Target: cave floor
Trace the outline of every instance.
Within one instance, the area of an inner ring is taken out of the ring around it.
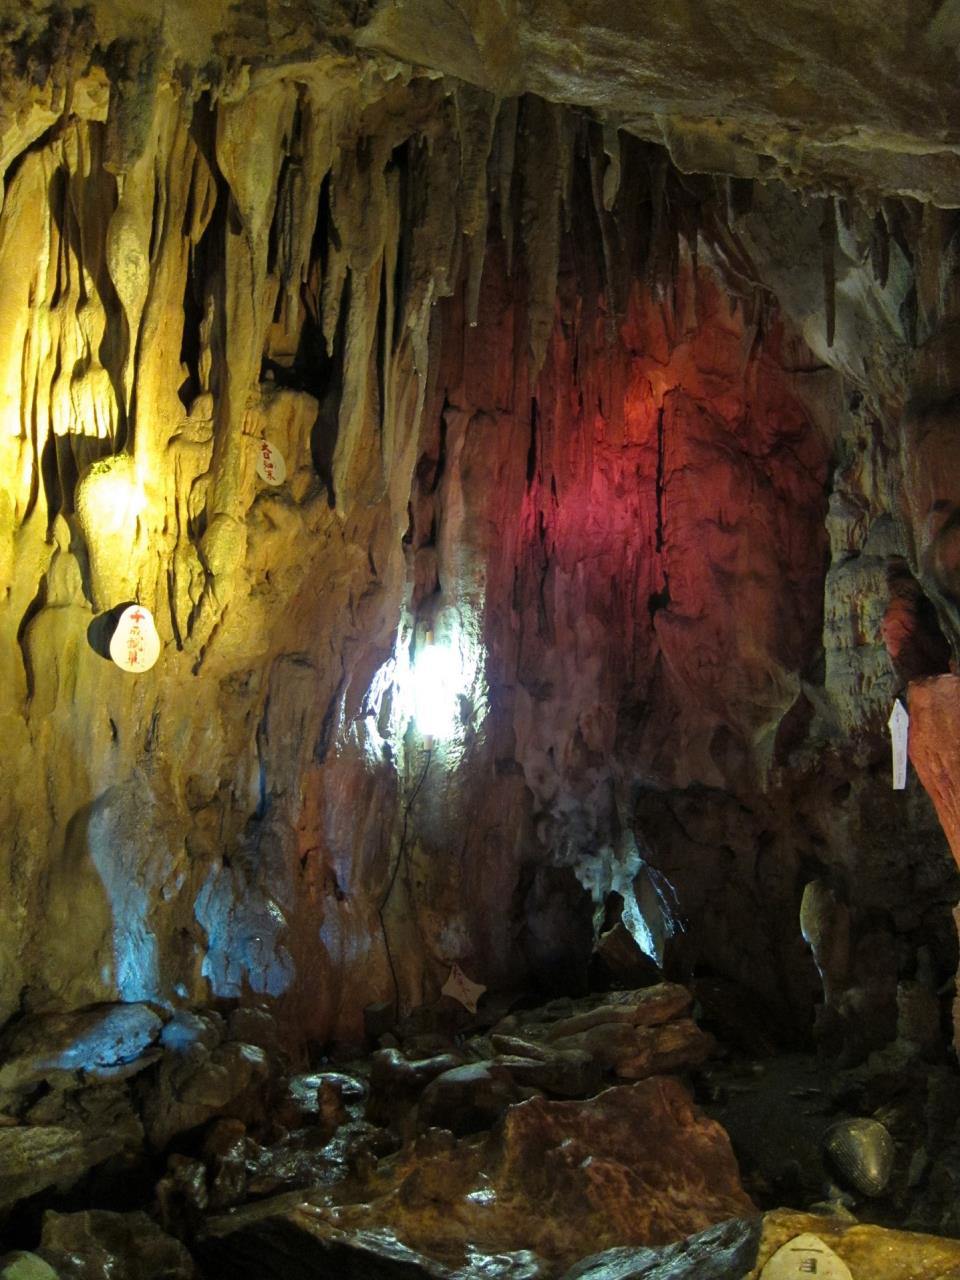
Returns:
[[[14,1178],[35,1187],[46,1159],[59,1175],[80,1141],[90,1152],[90,1167],[72,1180],[51,1175],[45,1190],[8,1200],[0,1247],[23,1249],[53,1270],[16,1271],[0,1256],[0,1278],[103,1280],[336,1277],[477,1280],[718,1280],[759,1275],[761,1262],[793,1234],[813,1230],[847,1259],[854,1280],[960,1276],[960,1091],[956,1069],[898,1042],[843,1070],[811,1053],[734,1054],[696,1025],[690,992],[664,982],[651,988],[565,1000],[477,1023],[445,1005],[382,1037],[375,1051],[293,1063],[285,1054],[267,1011],[175,1013],[142,1057],[104,1070],[32,1080],[34,1063],[50,1063],[52,1034],[64,1036],[64,1019],[50,1029],[38,1018],[10,1042],[6,1068],[26,1083],[6,1100],[0,1131],[0,1208]],[[882,1195],[861,1195],[822,1155],[827,1128],[851,1116],[881,1121],[892,1137],[893,1169]],[[86,1029],[120,1012],[130,1022],[134,1005],[84,1013]],[[909,1260],[920,1249],[933,1260],[925,1271]]]

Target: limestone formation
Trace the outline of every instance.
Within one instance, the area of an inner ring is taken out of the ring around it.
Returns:
[[[597,1237],[525,1243],[516,1222],[488,1242],[513,1277],[573,1266],[602,1244],[667,1245],[749,1207],[724,1139],[663,1073],[694,1072],[724,1048],[818,1050],[843,1066],[943,1064],[956,949],[960,816],[955,781],[960,611],[958,8],[955,2],[610,4],[592,0],[174,0],[0,1],[0,1166],[10,1173],[1,1208],[55,1208],[95,1255],[115,1227],[58,1200],[79,1184],[107,1196],[128,1167],[165,1166],[155,1204],[166,1227],[193,1242],[211,1211],[319,1180],[365,1179],[392,1158],[376,1226],[403,1223],[402,1244],[357,1244],[371,1222],[343,1207],[275,1208],[209,1232],[210,1249],[309,1247],[338,1265],[443,1275],[453,1263],[426,1238],[436,1188],[457,1198],[458,1230],[483,1243],[479,1148],[528,1229],[533,1182],[562,1206],[593,1196]],[[678,1153],[679,1182],[633,1166],[614,1104]],[[904,791],[890,789],[887,720],[895,696],[909,704],[914,771]],[[444,994],[454,970],[480,995],[476,1013]],[[592,1128],[582,1178],[572,1170],[579,1123]],[[912,1174],[937,1203],[934,1152]]]

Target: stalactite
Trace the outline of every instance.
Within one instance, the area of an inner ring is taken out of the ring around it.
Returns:
[[[677,254],[677,232],[676,221],[671,215],[669,190],[667,180],[669,162],[666,152],[658,152],[651,160],[650,195],[652,210],[652,223],[650,237],[650,250],[646,274],[647,282],[652,291],[660,294],[674,282]]]
[[[616,125],[603,124],[603,151],[608,160],[603,176],[602,201],[604,209],[608,212],[612,211],[619,191],[621,175],[621,146],[619,129]]]
[[[459,179],[460,155],[456,139],[446,129],[429,145],[420,146],[416,152],[410,184],[417,190],[415,210],[412,220],[410,266],[407,307],[408,323],[413,334],[416,367],[425,378],[429,366],[430,310],[440,298],[450,296],[456,287],[456,272],[460,252],[455,204],[449,198],[451,191],[456,190]]]
[[[304,318],[301,290],[308,278],[311,252],[322,185],[332,166],[334,157],[333,122],[328,104],[316,103],[308,88],[301,87],[289,145],[284,148],[286,157],[282,174],[283,186],[278,198],[275,234],[276,271],[280,279],[281,290],[276,321],[268,349],[271,357],[290,361],[295,354]],[[339,292],[333,288],[331,301],[334,317],[339,309]]]
[[[534,381],[543,365],[554,322],[556,285],[559,255],[561,184],[561,108],[529,96],[524,102],[523,116],[524,158],[522,229],[523,244],[528,280],[528,309],[531,376]]]
[[[617,319],[625,314],[629,287],[626,273],[622,268],[622,251],[618,223],[606,206],[605,186],[611,163],[603,146],[598,143],[595,129],[590,131],[587,140],[587,159],[594,213],[600,232],[605,289],[607,299],[608,321],[611,326],[615,325]]]
[[[823,214],[820,228],[824,297],[826,336],[827,346],[832,347],[834,343],[836,318],[836,243],[837,235],[835,202],[833,196],[824,198],[823,207]]]
[[[564,109],[561,116],[560,125],[559,156],[561,205],[563,217],[562,227],[565,234],[569,234],[572,230],[574,210],[574,190],[576,178],[576,169],[580,153],[584,122],[579,113]]]
[[[499,105],[494,96],[471,86],[459,84],[454,91],[457,127],[461,153],[459,207],[462,230],[467,238],[468,273],[467,294],[467,324],[476,327],[481,280],[486,248],[489,202],[488,183],[488,169]]]
[[[506,265],[508,275],[512,272],[514,237],[512,194],[515,165],[519,110],[519,98],[507,98],[500,103],[495,132],[495,185],[497,193],[500,231],[506,247]]]
[[[890,259],[890,241],[888,227],[882,210],[878,210],[874,216],[870,244],[870,257],[875,279],[881,288],[886,288],[889,275]]]

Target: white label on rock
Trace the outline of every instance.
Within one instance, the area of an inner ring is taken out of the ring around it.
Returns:
[[[476,1013],[478,1000],[487,989],[484,985],[475,983],[468,979],[458,965],[453,964],[450,974],[442,989],[442,993],[461,1003],[471,1013]]]
[[[139,605],[131,605],[122,613],[110,642],[110,655],[116,665],[126,672],[137,673],[146,671],[154,666],[160,654],[161,644],[152,615],[148,609]]]
[[[807,1280],[810,1276],[819,1280],[853,1280],[851,1273],[842,1259],[837,1256],[824,1241],[811,1233],[804,1233],[787,1242],[772,1256],[763,1269],[760,1280]]]
[[[276,486],[284,484],[286,476],[285,460],[279,450],[268,441],[264,439],[256,442],[257,453],[256,466],[257,473],[263,481],[270,485]]]
[[[891,732],[893,789],[901,790],[906,789],[909,725],[909,714],[898,699],[894,704],[888,723]]]

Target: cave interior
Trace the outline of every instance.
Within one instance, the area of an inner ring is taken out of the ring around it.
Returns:
[[[0,0],[0,1278],[4,1280],[337,1280],[750,1280],[816,1274],[850,1280],[960,1278],[960,1005],[956,1005],[960,840],[960,8],[955,0],[705,0],[609,5],[590,0],[121,0]]]

